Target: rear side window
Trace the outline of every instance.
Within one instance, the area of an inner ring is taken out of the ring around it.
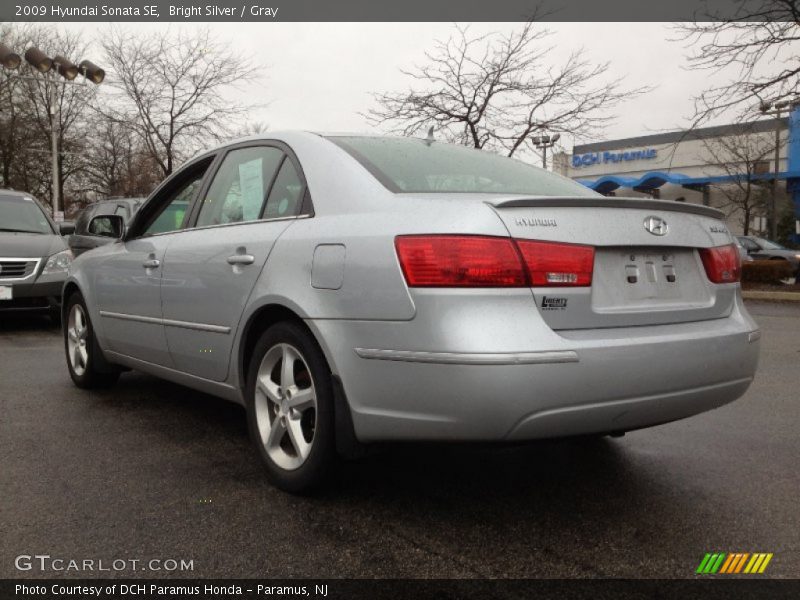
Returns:
[[[488,151],[437,142],[430,143],[424,140],[413,138],[334,136],[327,138],[348,152],[390,190],[397,193],[486,193],[561,196],[597,196],[597,193],[574,181],[514,159],[494,154]]]
[[[287,157],[283,162],[273,184],[266,205],[265,218],[277,218],[297,215],[300,209],[304,187],[303,183],[291,160]]]
[[[259,146],[232,150],[226,156],[218,170],[202,203],[196,226],[199,227],[259,220],[269,186],[283,158],[283,152],[275,147]]]

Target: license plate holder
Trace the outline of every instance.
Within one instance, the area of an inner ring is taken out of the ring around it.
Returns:
[[[668,250],[648,249],[642,250],[621,253],[621,261],[625,275],[624,282],[627,297],[631,299],[679,299],[681,295],[681,287],[679,281],[680,266],[676,263],[674,253]]]
[[[7,286],[3,285],[4,286],[0,286],[0,300],[13,300],[13,289],[11,286]]]

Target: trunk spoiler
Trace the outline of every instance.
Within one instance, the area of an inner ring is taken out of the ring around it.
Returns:
[[[705,216],[721,220],[725,219],[725,214],[721,211],[707,206],[667,200],[644,199],[636,198],[601,197],[594,198],[590,197],[537,197],[533,198],[488,200],[485,202],[495,208],[543,208],[566,207],[636,209],[680,212]]]

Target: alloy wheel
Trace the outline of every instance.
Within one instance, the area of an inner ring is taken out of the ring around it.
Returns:
[[[315,386],[308,365],[300,352],[290,344],[280,343],[269,349],[262,360],[256,377],[255,394],[255,415],[260,440],[271,460],[281,469],[292,470],[301,467],[310,454],[314,441],[316,425],[317,397]]]
[[[84,374],[88,365],[88,352],[87,348],[88,340],[88,322],[83,307],[79,304],[74,304],[71,308],[66,329],[67,335],[68,358],[72,369],[76,375],[81,376]]]

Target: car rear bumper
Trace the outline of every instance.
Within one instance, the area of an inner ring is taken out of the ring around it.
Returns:
[[[758,362],[760,333],[738,298],[730,315],[720,319],[667,325],[553,332],[527,311],[527,319],[514,320],[514,310],[501,311],[501,320],[488,315],[477,321],[466,310],[443,315],[443,322],[438,328],[429,322],[310,321],[335,371],[341,378],[351,408],[356,435],[361,441],[400,440],[522,440],[632,430],[680,419],[724,405],[740,397],[752,382]],[[431,340],[443,349],[430,348]]]

